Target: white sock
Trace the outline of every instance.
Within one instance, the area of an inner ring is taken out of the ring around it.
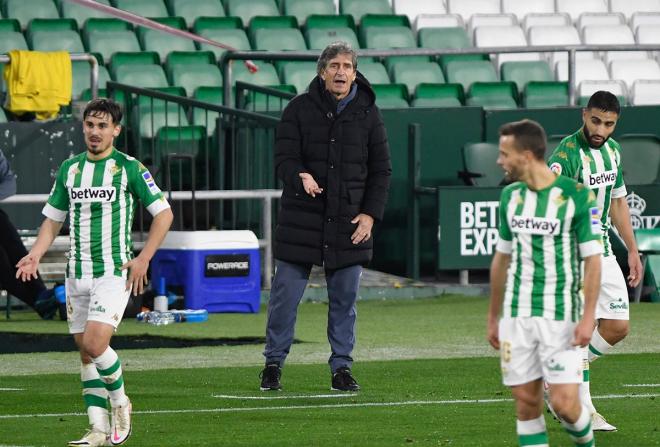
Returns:
[[[561,422],[576,446],[580,446],[589,447],[594,446],[594,438],[591,423],[591,416],[587,408],[583,404],[578,420],[573,423],[569,423],[563,420]]]
[[[590,362],[594,361],[608,352],[612,347],[601,335],[598,330],[598,328],[595,328],[591,338],[590,343],[588,349],[588,358]]]
[[[98,357],[92,359],[97,369],[101,379],[105,384],[106,389],[107,389],[112,407],[122,406],[128,404],[128,399],[125,393],[121,364],[116,352],[109,346],[105,352]]]
[[[586,347],[582,349],[583,359],[583,381],[579,385],[579,394],[581,403],[587,408],[590,414],[595,413],[596,411],[594,406],[592,400],[590,392],[590,367],[588,357],[589,359],[589,351]]]
[[[109,416],[107,407],[108,393],[103,382],[100,379],[97,369],[93,363],[87,364],[82,363],[81,366],[81,378],[83,389],[83,396],[90,425],[97,429],[107,433],[110,431],[109,420]]]
[[[534,446],[535,447],[548,447],[548,438],[544,416],[542,415],[535,419],[525,421],[517,420],[516,423],[516,428],[519,442],[519,446],[524,447]]]

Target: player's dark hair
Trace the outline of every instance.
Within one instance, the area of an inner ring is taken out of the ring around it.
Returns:
[[[605,112],[613,112],[620,115],[620,104],[618,99],[615,95],[610,92],[601,90],[594,93],[590,98],[587,105],[586,109],[596,109]]]
[[[524,119],[525,120],[507,123],[500,127],[499,132],[499,136],[513,136],[515,141],[514,146],[519,151],[528,150],[532,152],[536,159],[543,160],[545,155],[547,143],[546,134],[542,126],[538,123],[532,120]]]
[[[120,123],[123,115],[120,105],[116,102],[107,98],[97,98],[88,102],[83,113],[83,120],[90,116],[95,116],[103,114],[109,115],[112,119],[112,121],[115,125]]]

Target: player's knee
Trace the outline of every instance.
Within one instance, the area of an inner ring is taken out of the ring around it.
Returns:
[[[628,320],[610,320],[604,324],[602,322],[598,329],[601,335],[609,344],[613,345],[624,339],[628,335],[630,326]]]
[[[82,349],[82,354],[87,356],[91,358],[96,358],[103,354],[107,348],[107,345],[98,340],[95,340],[91,338],[83,338]]]
[[[556,392],[550,396],[550,402],[554,410],[560,418],[564,419],[568,416],[574,414],[574,407],[579,404],[576,400],[576,396],[566,393]]]

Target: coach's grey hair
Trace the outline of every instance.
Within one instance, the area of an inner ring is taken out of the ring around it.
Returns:
[[[326,67],[330,60],[341,54],[350,54],[351,56],[354,69],[357,69],[357,54],[352,48],[350,44],[344,41],[338,41],[330,44],[323,50],[317,62],[317,72],[319,76]]]

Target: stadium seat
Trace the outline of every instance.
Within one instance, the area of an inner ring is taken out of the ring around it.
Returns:
[[[192,28],[197,18],[202,17],[222,17],[226,15],[222,4],[220,0],[169,0],[172,16],[181,17],[186,21],[187,28]]]
[[[479,60],[459,60],[448,62],[446,66],[446,80],[450,83],[458,83],[462,84],[465,91],[468,91],[473,82],[497,82],[498,80],[493,64],[489,61]]]
[[[411,98],[416,89],[418,84],[423,83],[428,83],[439,84],[445,82],[443,74],[438,64],[433,62],[400,62],[393,65],[391,71],[393,82],[406,85],[408,89],[408,94]]]
[[[376,26],[402,26],[410,28],[410,21],[406,15],[382,14],[365,14],[362,18],[360,25],[360,27],[362,30],[369,27]]]
[[[144,140],[154,138],[163,127],[176,127],[187,126],[190,124],[184,109],[180,106],[169,101],[167,105],[157,106],[152,109],[146,104],[136,108],[134,112],[135,120],[134,118],[133,130],[137,129],[139,133],[139,137]],[[143,145],[146,146],[148,143],[144,141]]]
[[[145,51],[152,51],[158,53],[161,62],[165,61],[169,52],[174,51],[179,51],[184,52],[196,50],[195,44],[192,40],[171,35],[158,30],[139,27],[137,31],[138,39]],[[185,29],[185,22],[182,18],[172,17],[170,18],[158,19],[159,22],[177,29]]]
[[[91,67],[88,61],[72,61],[72,78],[73,82],[72,91],[72,95],[73,99],[79,99],[85,90],[91,89],[90,80]],[[100,89],[105,89],[107,81],[111,80],[110,76],[106,67],[102,65],[97,66],[99,70],[98,87]]]
[[[117,52],[113,54],[110,60],[110,70],[113,76],[116,76],[116,72],[117,68],[123,65],[145,65],[143,64],[152,65],[150,64],[160,65],[160,60],[158,54],[154,52],[141,52]]]
[[[652,12],[656,13],[660,12],[660,1],[656,0],[610,0],[610,10],[614,12],[621,12],[629,20],[634,13],[643,13]]]
[[[562,82],[547,81],[543,82],[532,81],[527,83],[523,91],[522,98],[523,98],[522,105],[526,108],[549,108],[567,106],[569,105],[569,98],[568,83]]]
[[[632,89],[633,85],[636,80],[660,80],[660,67],[655,60],[648,59],[646,60],[616,60],[611,62],[610,67],[610,73],[611,79],[616,79],[624,81],[628,89]]]
[[[46,52],[57,51],[67,51],[71,53],[84,53],[85,51],[81,38],[77,31],[68,30],[48,31],[43,30],[31,32],[31,49],[35,51],[42,51]]]
[[[630,26],[634,33],[637,33],[638,27],[642,25],[651,25],[660,26],[660,12],[639,12],[637,13],[633,13],[630,19]]]
[[[17,31],[8,31],[2,30],[0,33],[0,53],[5,54],[14,49],[21,50],[28,50],[28,46],[24,36],[21,32]]]
[[[630,28],[626,25],[605,25],[601,26],[595,25],[585,26],[582,31],[583,37],[583,42],[588,45],[608,44],[612,45],[619,44],[624,44],[635,45],[634,36]],[[608,63],[614,60],[625,59],[645,59],[649,56],[643,51],[609,51],[605,53],[605,62]]]
[[[494,26],[518,26],[518,21],[515,15],[511,14],[482,14],[478,13],[472,15],[468,25],[469,34],[472,34],[477,27]]]
[[[639,44],[660,44],[660,24],[642,24],[637,27],[636,32],[636,42]]]
[[[522,46],[527,46],[527,40],[523,31],[519,26],[482,26],[475,29],[474,34],[475,46],[480,47],[499,47]],[[539,60],[541,54],[537,53],[508,53],[506,54],[497,54],[496,58],[498,67],[505,61]]]
[[[627,185],[644,185],[656,183],[658,180],[658,169],[660,166],[660,139],[654,135],[638,135],[630,134],[618,137],[617,140],[620,144],[622,149],[621,153],[624,179]]]
[[[312,50],[321,50],[331,43],[339,40],[347,42],[355,49],[359,49],[360,47],[358,39],[354,31],[348,27],[340,27],[336,28],[315,28],[307,29],[305,33],[308,48]]]
[[[306,50],[307,46],[300,30],[296,28],[262,28],[255,30],[253,45],[253,49],[258,50],[265,50],[269,51],[278,50]]]
[[[226,45],[230,46],[239,50],[252,50],[246,34],[242,29],[228,29],[206,29],[199,33],[200,35],[216,42],[221,42]],[[225,49],[207,44],[200,44],[200,50],[213,52],[217,60],[226,50]]]
[[[439,49],[452,48],[467,48],[471,47],[470,41],[468,35],[463,27],[449,27],[445,28],[423,28],[418,31],[418,37],[419,47]]]
[[[461,107],[464,100],[463,95],[463,90],[461,84],[455,84],[419,83],[416,88],[414,98],[411,103],[411,107]]]
[[[612,26],[625,25],[626,23],[625,17],[620,13],[597,13],[585,12],[580,15],[576,23],[577,29],[581,31],[587,26]]]
[[[4,16],[10,18],[18,20],[24,30],[30,21],[38,18],[53,19],[57,19],[60,17],[56,6],[53,0],[32,0],[28,1],[24,0],[3,0],[4,8]]]
[[[556,12],[563,12],[569,14],[572,20],[576,22],[581,14],[586,12],[591,13],[605,13],[609,12],[608,6],[606,0],[582,0],[578,1],[572,0],[556,0]]]
[[[107,18],[111,17],[102,12],[68,1],[60,1],[59,3],[62,17],[75,19],[79,28],[83,28],[86,21],[90,18]],[[99,3],[106,5],[110,5],[110,0],[95,0]]]
[[[464,27],[464,21],[460,15],[456,14],[419,14],[413,24],[413,29],[416,31],[426,28],[462,27]]]
[[[386,69],[382,63],[378,62],[369,61],[360,59],[358,62],[358,71],[372,84],[387,84],[391,82],[391,81]]]
[[[470,87],[466,101],[466,105],[473,106],[480,106],[487,110],[496,109],[510,109],[517,108],[517,101],[516,103],[517,92],[515,84],[511,82],[474,82]]]
[[[114,0],[116,7],[123,10],[145,17],[165,17],[169,16],[164,0]]]
[[[359,23],[365,14],[393,14],[393,13],[389,0],[373,0],[369,1],[359,0],[341,0],[339,3],[339,13],[353,16],[356,22]]]
[[[581,40],[577,30],[572,26],[533,26],[528,30],[529,42],[531,46],[551,46],[556,45],[560,46],[571,45],[581,45]],[[567,61],[569,55],[564,50],[547,55],[551,67],[555,67],[559,61]],[[594,52],[576,52],[576,59],[581,60],[594,58]]]
[[[393,6],[395,14],[403,14],[408,16],[410,23],[414,23],[418,15],[423,14],[445,14],[446,10],[444,2],[436,0],[417,0],[413,1],[407,0],[393,0]]]
[[[461,175],[467,183],[475,186],[488,187],[499,186],[502,181],[504,176],[504,172],[497,164],[497,159],[499,155],[499,147],[497,143],[479,142],[481,143],[469,143],[464,145],[461,152],[463,161],[464,171]]]
[[[87,20],[83,34],[83,39],[88,51],[100,54],[106,63],[110,60],[111,55],[115,52],[139,52],[141,49],[138,39],[128,23],[115,19],[91,18]]]
[[[280,16],[278,8],[274,0],[252,0],[248,1],[242,0],[225,0],[225,5],[228,16],[235,16],[240,17],[244,25],[248,25],[253,17],[258,16]]]
[[[289,85],[294,85],[296,93],[302,93],[306,91],[312,79],[316,76],[316,70],[317,64],[313,61],[288,61],[282,63],[280,69],[280,77],[283,83]]]
[[[522,92],[527,84],[532,81],[543,82],[553,81],[554,77],[549,65],[544,61],[512,61],[503,63],[500,69],[501,77],[503,81],[510,81],[515,83],[519,92]]]
[[[203,16],[196,19],[193,26],[193,32],[200,35],[209,30],[228,29],[243,29],[243,21],[238,17],[209,17]]]
[[[388,26],[386,27],[370,27],[365,29],[362,44],[363,48],[385,49],[388,48],[416,48],[415,40],[412,32],[409,28],[401,26]]]
[[[660,80],[638,80],[633,83],[631,94],[631,104],[635,106],[640,105],[660,105]]]
[[[575,85],[576,85],[585,80],[609,80],[610,78],[606,67],[602,60],[598,59],[585,59],[576,61],[576,72]],[[555,68],[555,78],[560,81],[568,81],[568,61],[564,60],[557,62]]]
[[[551,14],[555,12],[554,0],[502,0],[502,12],[514,14],[518,18],[519,22],[522,22],[524,18],[530,14]]]
[[[447,0],[446,4],[449,13],[460,15],[467,24],[473,14],[495,14],[500,13],[500,0]]]
[[[264,61],[254,61],[258,66],[258,70],[254,73],[250,72],[245,65],[239,61],[236,61],[233,66],[233,73],[234,81],[241,81],[252,84],[264,86],[269,86],[282,84],[277,74],[275,67],[271,64]]]
[[[0,32],[9,31],[21,32],[21,28],[20,23],[15,19],[8,18],[4,19],[0,19]]]
[[[207,130],[207,136],[210,136],[214,134],[216,126],[216,120],[219,116],[219,112],[209,111],[195,107],[192,110],[191,124],[205,127]],[[200,87],[195,90],[193,97],[197,100],[206,102],[217,105],[223,105],[223,88],[218,86],[219,87]]]
[[[528,13],[522,23],[523,28],[527,34],[531,28],[537,26],[572,26],[572,22],[570,16],[565,13]]]
[[[272,29],[293,28],[298,29],[298,24],[297,19],[293,16],[255,16],[251,20],[247,30],[248,32],[248,37],[253,41],[256,30],[265,28]]]
[[[608,91],[618,97],[621,104],[624,105],[627,103],[627,89],[625,83],[619,80],[603,80],[599,81],[593,80],[582,80],[577,86],[578,105],[586,105],[590,97],[597,91],[601,90]]]
[[[322,15],[312,14],[307,17],[305,28],[308,30],[319,28],[339,28],[348,27],[355,31],[356,29],[355,23],[353,17],[349,15]]]
[[[215,58],[212,52],[206,51],[192,51],[186,52],[172,51],[167,56],[164,67],[168,75],[171,76],[171,69],[177,65],[194,65],[215,64]]]
[[[323,15],[330,15],[335,14],[336,10],[335,3],[331,0],[284,0],[283,5],[284,14],[288,15],[295,16],[299,25],[305,24],[308,16],[312,14]]]
[[[376,104],[380,109],[401,108],[408,108],[409,104],[407,98],[407,87],[402,84],[371,84],[376,96]]]
[[[115,70],[115,80],[120,83],[142,88],[157,88],[169,86],[164,71],[160,65],[152,64],[126,64],[118,66]]]
[[[194,92],[198,87],[205,86],[222,86],[223,81],[222,74],[218,66],[214,64],[198,64],[196,65],[174,65],[170,70],[170,84],[176,86],[180,86],[184,88],[188,96],[192,96]]]
[[[30,37],[33,32],[38,31],[78,31],[77,24],[75,20],[67,18],[47,19],[41,19],[37,18],[30,21],[26,31],[26,36],[29,42],[30,41]]]
[[[244,100],[243,108],[249,111],[260,113],[279,112],[287,105],[290,100],[282,97],[255,92],[251,92]],[[294,95],[296,92],[296,88],[292,85],[283,84],[279,85],[267,86],[270,88]]]

